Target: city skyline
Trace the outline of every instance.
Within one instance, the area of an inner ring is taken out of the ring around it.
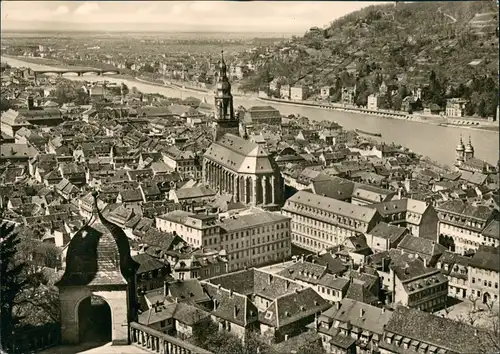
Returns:
[[[380,2],[301,2],[275,1],[271,2],[187,1],[158,2],[154,1],[126,2],[93,2],[47,1],[34,2],[20,1],[2,1],[1,6],[1,31],[31,30],[44,31],[162,31],[171,32],[196,31],[302,33],[314,26],[325,25],[336,19],[368,6],[380,4]],[[28,6],[31,11],[26,11]]]

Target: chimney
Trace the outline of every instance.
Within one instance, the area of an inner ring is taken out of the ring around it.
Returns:
[[[32,96],[28,96],[27,100],[27,104],[28,110],[33,110],[34,108],[34,98]]]
[[[168,285],[167,281],[164,281],[163,290],[164,296],[167,296],[168,294]]]
[[[285,339],[283,340],[287,341],[289,336],[288,334],[285,334]]]
[[[268,274],[268,284],[271,284],[273,278],[272,274]]]
[[[234,307],[234,318],[236,318],[238,313],[238,309],[236,305]]]
[[[286,280],[285,285],[286,290],[288,290],[290,285],[290,281],[288,280]]]
[[[341,304],[339,300],[337,303],[336,301],[336,309],[339,310],[341,306]]]
[[[363,317],[364,315],[364,311],[361,307],[360,312],[360,317]]]
[[[232,288],[229,292],[229,296],[230,298],[233,296],[233,292]]]
[[[300,262],[303,263],[304,261],[304,255],[302,255],[300,259]]]
[[[380,312],[385,313],[385,307],[382,307],[382,311]]]
[[[218,305],[217,300],[218,299],[214,299],[214,304],[213,309],[214,311],[217,310]]]
[[[428,267],[427,260],[426,258],[423,259],[424,265],[424,267],[427,268]]]

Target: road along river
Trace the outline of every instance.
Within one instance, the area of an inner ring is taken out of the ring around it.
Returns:
[[[308,107],[275,102],[263,102],[250,97],[234,97],[235,108],[241,105],[247,108],[251,106],[262,105],[269,105],[279,109],[281,113],[287,115],[292,114],[304,116],[314,120],[324,120],[335,121],[347,129],[360,129],[365,131],[381,133],[383,141],[388,143],[393,142],[407,147],[417,153],[427,156],[441,164],[452,165],[455,158],[455,148],[462,133],[466,142],[470,136],[474,147],[476,157],[487,161],[492,164],[496,164],[499,158],[499,131],[473,130],[462,127],[445,127],[417,122],[386,118],[378,116],[321,109],[314,107]],[[78,77],[67,73],[64,77],[71,80],[88,81],[103,81],[125,83],[129,88],[134,87],[145,93],[157,93],[170,97],[180,97],[185,98],[189,96],[196,97],[201,99],[206,98],[210,104],[213,99],[213,95],[195,91],[185,91],[175,88],[149,84],[135,80],[123,79],[118,77],[86,75]],[[23,62],[17,59],[1,57],[2,62],[6,62],[13,67],[29,67],[35,69],[48,69],[46,66]]]

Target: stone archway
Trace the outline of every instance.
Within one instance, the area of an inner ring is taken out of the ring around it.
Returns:
[[[455,252],[455,244],[454,239],[450,236],[440,234],[438,242],[443,246],[446,247],[449,251],[454,252]]]
[[[490,301],[491,300],[491,296],[488,292],[484,292],[483,295],[482,300],[483,304],[488,304]]]
[[[77,309],[78,333],[79,343],[107,343],[112,341],[112,315],[110,305],[101,297],[95,295],[91,295],[81,300]]]

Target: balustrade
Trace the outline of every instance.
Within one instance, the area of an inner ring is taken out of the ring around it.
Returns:
[[[155,353],[166,354],[214,354],[208,351],[181,340],[140,324],[133,322],[130,325],[130,336],[131,344]]]

